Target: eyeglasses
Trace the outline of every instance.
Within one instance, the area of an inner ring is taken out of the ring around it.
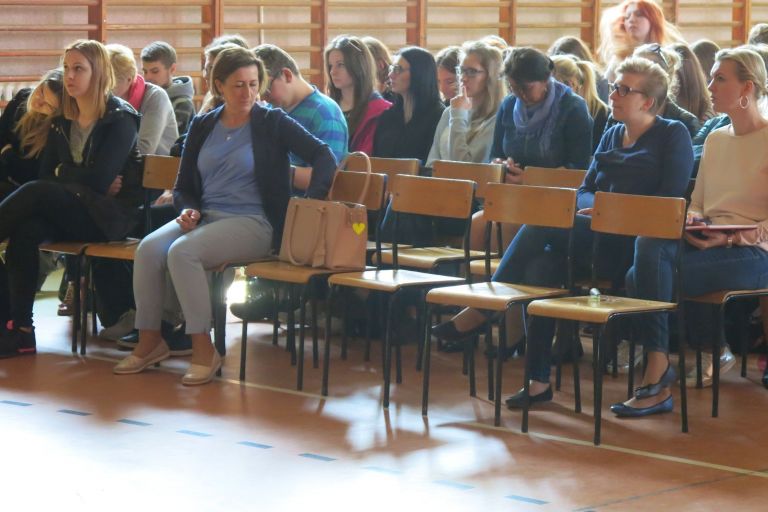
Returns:
[[[463,76],[471,79],[481,74],[485,73],[485,70],[458,66],[455,68],[456,76]]]
[[[281,75],[279,74],[275,76],[269,76],[268,84],[266,89],[264,90],[263,95],[266,96],[270,95],[273,85],[274,81],[278,79]]]
[[[396,64],[393,64],[389,66],[389,73],[394,75],[398,75],[404,72],[406,72],[410,70],[410,68],[405,68],[401,66]]]
[[[610,86],[611,93],[616,92],[620,97],[624,97],[631,93],[639,93],[637,94],[648,95],[643,91],[641,91],[622,84],[616,83],[611,83]]]
[[[670,68],[669,64],[664,54],[661,46],[657,43],[653,43],[648,45],[648,50],[652,53],[656,54],[660,60],[666,72]]]

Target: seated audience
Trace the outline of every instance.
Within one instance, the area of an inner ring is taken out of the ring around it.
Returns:
[[[450,106],[450,101],[458,92],[458,81],[456,73],[456,69],[459,64],[459,60],[460,46],[449,46],[439,51],[435,56],[437,71],[438,88],[445,106]]]
[[[584,181],[578,192],[577,204],[578,212],[574,228],[574,272],[577,277],[589,277],[593,234],[590,228],[590,216],[596,191],[632,194],[681,197],[686,190],[692,166],[690,137],[682,123],[658,117],[657,113],[667,94],[668,76],[659,66],[644,59],[628,58],[616,70],[617,77],[610,98],[612,111],[620,123],[606,130]],[[566,260],[568,237],[566,230],[524,225],[507,249],[493,280],[504,282],[557,287],[566,284]],[[553,396],[550,384],[551,347],[555,329],[555,319],[533,316],[527,332],[527,339],[530,370],[530,398],[521,390],[506,401],[508,408],[521,408],[528,404],[549,401]],[[632,260],[633,241],[627,237],[603,237],[597,270],[599,278],[621,281]],[[485,315],[476,310],[466,309],[451,320],[432,328],[433,335],[453,341],[465,340],[484,329]]]
[[[137,373],[170,356],[169,348],[161,336],[161,315],[168,271],[186,320],[186,333],[191,336],[193,348],[191,366],[182,379],[187,386],[209,383],[221,365],[221,359],[211,343],[210,331],[212,319],[210,292],[205,270],[228,261],[245,261],[263,257],[279,247],[290,193],[288,152],[293,152],[313,167],[312,181],[306,195],[324,199],[330,186],[336,164],[331,150],[282,111],[259,106],[259,94],[268,86],[267,74],[262,63],[251,50],[231,46],[220,52],[213,65],[210,78],[214,92],[225,101],[221,107],[193,119],[185,142],[179,174],[174,190],[174,204],[181,215],[142,240],[135,256],[134,289],[137,304],[136,326],[139,331],[139,341],[133,353],[115,366],[114,374]]]
[[[141,115],[138,147],[141,154],[150,154],[169,155],[171,147],[179,135],[173,108],[167,94],[163,88],[154,84],[146,82],[138,72],[132,50],[125,46],[117,44],[108,44],[107,48],[115,75],[115,86],[113,90],[113,94],[129,102]]]
[[[608,106],[598,97],[595,81],[595,72],[593,66],[588,62],[577,59],[569,55],[556,55],[551,57],[554,64],[554,76],[556,80],[567,85],[580,96],[584,98],[593,121],[592,137],[593,141],[593,151],[597,146],[601,139],[609,114]]]
[[[192,118],[196,114],[193,100],[195,92],[191,76],[175,76],[177,60],[175,49],[167,43],[162,41],[156,41],[142,49],[140,57],[142,62],[142,72],[146,81],[159,86],[166,90],[174,111],[179,135],[185,134]]]
[[[389,69],[389,79],[394,97],[394,105],[380,116],[374,139],[372,156],[390,158],[418,158],[423,165],[427,159],[435,130],[444,109],[440,99],[436,81],[437,71],[433,56],[427,51],[418,47],[406,47],[395,55],[393,63]]]
[[[450,107],[443,112],[434,134],[432,145],[427,162],[429,168],[435,160],[449,160],[481,163],[489,161],[497,112],[505,94],[505,87],[501,79],[502,59],[501,51],[482,42],[467,43],[461,48],[460,63],[456,68],[460,81],[459,93],[450,100]]]
[[[557,39],[548,50],[548,55],[552,57],[559,55],[567,55],[574,56],[578,60],[592,64],[596,82],[596,87],[600,100],[607,104],[609,92],[609,83],[599,71],[592,53],[584,41],[574,36],[564,36]],[[603,135],[602,131],[598,134]]]
[[[357,37],[343,35],[335,38],[325,49],[324,59],[328,82],[329,96],[339,104],[345,116],[350,136],[349,151],[361,151],[372,156],[374,137],[380,115],[392,105],[375,90],[375,65],[373,57],[365,44]]]
[[[26,183],[0,204],[0,239],[9,239],[5,263],[0,266],[0,273],[7,273],[7,284],[0,293],[9,299],[9,309],[0,313],[0,318],[11,318],[12,328],[0,338],[0,354],[4,357],[36,353],[32,314],[38,271],[38,245],[50,241],[105,241],[122,239],[136,224],[136,209],[142,201],[139,160],[137,149],[139,115],[128,103],[112,95],[114,76],[106,47],[96,41],[79,40],[68,46],[63,57],[64,87],[62,98],[62,115],[55,117],[41,158],[40,179]],[[118,192],[112,196],[110,188],[120,174],[123,178]]]
[[[688,213],[687,224],[736,224],[757,225],[756,229],[741,231],[714,231],[686,234],[681,263],[681,296],[696,296],[719,290],[765,288],[768,284],[768,175],[765,170],[768,159],[768,121],[757,108],[757,101],[766,94],[766,69],[759,55],[747,48],[718,51],[709,88],[712,94],[714,109],[728,116],[733,124],[713,131],[705,142],[700,168]],[[674,403],[669,388],[676,379],[675,369],[668,361],[668,325],[666,315],[653,315],[634,322],[636,340],[642,343],[647,355],[647,366],[641,387],[630,400],[611,407],[618,416],[640,416],[671,411]],[[673,270],[677,254],[677,242],[639,237],[636,242],[634,265],[626,278],[630,296],[670,302],[673,296]],[[684,307],[687,338],[701,347],[712,347],[713,335],[719,341],[720,332],[715,323],[719,315],[718,306],[689,302]],[[712,380],[712,354],[705,354],[703,359],[704,385],[710,385]],[[736,361],[725,346],[721,355],[721,374],[729,370]],[[688,385],[695,385],[695,370],[687,376]]]

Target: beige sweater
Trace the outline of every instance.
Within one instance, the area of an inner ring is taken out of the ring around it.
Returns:
[[[735,136],[731,125],[713,131],[707,138],[704,144],[700,167],[692,197],[690,211],[701,214],[713,224],[758,224],[758,230],[740,232],[734,238],[735,245],[758,245],[768,252],[768,127],[743,136]]]

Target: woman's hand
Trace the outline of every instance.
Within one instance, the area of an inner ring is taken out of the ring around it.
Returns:
[[[576,214],[587,216],[592,216],[594,208],[590,207],[588,208],[583,208],[578,210]]]
[[[691,245],[701,250],[717,247],[723,247],[727,246],[729,237],[732,239],[733,235],[729,235],[721,231],[700,231],[695,235],[687,231],[684,235],[685,240]]]
[[[159,206],[167,204],[173,204],[173,195],[171,190],[165,190],[155,201],[153,204],[155,206]]]
[[[513,158],[509,158],[505,161],[499,158],[495,158],[492,163],[502,164],[503,168],[505,171],[504,182],[508,184],[523,184],[523,168],[514,162]]]
[[[706,225],[707,223],[706,218],[701,214],[697,212],[689,211],[686,217],[686,226],[699,225]]]
[[[184,209],[181,213],[176,219],[176,221],[184,232],[188,232],[196,228],[198,223],[200,219],[200,212],[194,209]]]
[[[467,111],[472,109],[472,99],[466,96],[466,89],[464,85],[461,85],[459,89],[459,93],[450,100],[450,104],[451,108],[456,109],[463,110],[467,110]]]
[[[120,191],[122,187],[123,179],[122,175],[118,175],[108,188],[107,195],[112,197],[116,196]]]

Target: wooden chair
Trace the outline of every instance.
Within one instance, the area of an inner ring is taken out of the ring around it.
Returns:
[[[578,189],[584,181],[587,171],[583,170],[560,168],[551,168],[528,166],[523,173],[523,184],[527,185],[571,188]]]
[[[717,325],[716,331],[720,336],[713,338],[712,352],[713,356],[712,395],[712,417],[718,417],[719,401],[720,369],[720,357],[716,357],[725,343],[725,333],[724,328],[726,307],[729,302],[755,297],[762,299],[768,296],[768,288],[751,290],[724,290],[694,297],[686,297],[685,301],[704,303],[718,306]],[[741,365],[741,377],[746,378],[747,374],[747,362],[749,345],[748,330],[744,322],[739,322],[739,329]],[[696,388],[702,388],[702,368],[701,347],[696,347]]]
[[[536,300],[529,304],[527,310],[529,315],[584,322],[592,325],[594,392],[594,445],[600,445],[602,398],[602,381],[605,362],[604,338],[611,336],[614,320],[640,314],[677,312],[681,339],[679,361],[682,431],[688,432],[685,378],[684,325],[679,301],[680,277],[678,257],[675,275],[675,295],[671,303],[623,297],[602,295],[597,304],[588,296],[583,296]],[[669,198],[596,192],[591,224],[595,237],[592,254],[593,281],[595,277],[595,265],[599,252],[600,233],[630,236],[640,236],[678,241],[678,256],[682,251],[682,236],[685,224],[686,210],[685,200],[681,198]],[[525,392],[528,392],[528,378],[526,370]],[[629,386],[628,395],[633,391]]]
[[[449,263],[459,263],[465,260],[479,259],[483,257],[483,251],[470,251],[468,238],[464,238],[463,247],[421,247],[403,248],[399,253],[399,263],[403,266],[425,271],[432,271],[439,265]],[[491,164],[445,161],[438,160],[433,163],[433,178],[469,180],[476,184],[475,198],[483,199],[489,184],[502,182],[503,172],[501,164]],[[391,265],[393,261],[393,254],[391,250],[382,251],[382,263]],[[468,264],[464,270],[468,280],[472,280]]]
[[[297,390],[303,390],[304,336],[306,313],[306,303],[309,298],[312,310],[313,367],[317,367],[319,358],[317,340],[317,296],[310,292],[316,284],[326,279],[331,275],[343,271],[292,265],[291,263],[280,261],[257,262],[248,265],[245,272],[247,276],[287,285],[289,293],[288,323],[288,347],[291,353],[291,363],[297,365]],[[366,179],[366,173],[352,172],[338,172],[333,183],[330,196],[335,200],[354,203],[358,201]],[[377,212],[381,211],[385,202],[386,174],[371,174],[368,190],[363,202],[367,209]],[[247,321],[242,320],[240,378],[244,381],[247,344]],[[296,352],[294,306],[298,298],[299,308],[299,331],[298,358]],[[277,322],[277,303],[276,299],[273,321]],[[276,322],[272,333],[276,342]],[[330,319],[330,310],[325,313]]]
[[[384,320],[383,339],[384,394],[383,405],[386,409],[389,405],[392,332],[394,305],[400,293],[406,289],[423,291],[439,286],[457,284],[463,280],[459,278],[401,269],[399,260],[398,233],[398,219],[401,214],[417,214],[462,219],[466,222],[466,239],[468,237],[474,197],[475,183],[471,181],[398,175],[394,179],[391,209],[393,216],[393,232],[392,269],[368,270],[361,272],[333,274],[328,281],[330,286],[329,305],[333,302],[333,297],[344,288],[356,288],[390,295],[381,315]],[[328,392],[330,349],[330,316],[327,314],[323,372],[322,394],[326,396]],[[402,381],[399,344],[397,348],[397,383]],[[467,251],[465,259],[467,264],[469,256]],[[422,348],[420,343],[419,356]]]
[[[486,223],[486,263],[491,259],[491,224],[498,223],[524,224],[572,230],[576,208],[576,191],[572,189],[495,184],[487,186],[484,210]],[[570,291],[571,271],[565,288],[551,288],[496,282],[488,282],[436,288],[427,293],[426,300],[429,309],[431,305],[471,307],[483,311],[504,324],[507,311],[515,304],[525,304],[535,299],[567,295]],[[500,423],[501,391],[503,355],[506,344],[505,328],[500,329],[496,363],[495,393],[491,393],[492,371],[489,358],[489,396],[494,396],[495,412],[494,422],[497,427]],[[422,406],[422,415],[427,416],[430,372],[430,337],[428,329],[426,335],[423,366],[424,372]],[[470,395],[475,397],[473,348],[467,343],[470,354]],[[567,260],[570,269],[572,242],[570,242]],[[527,418],[524,414],[523,431],[527,431]],[[523,308],[523,323],[525,326],[525,312]],[[573,368],[577,371],[578,366],[575,362]]]
[[[176,157],[156,155],[146,155],[144,161],[142,183],[144,194],[145,234],[152,232],[151,217],[151,200],[153,191],[170,189],[174,186],[180,163],[180,158]],[[83,252],[83,273],[86,279],[86,289],[90,281],[89,271],[92,258],[101,258],[131,261],[135,260],[135,253],[140,240],[133,238],[119,241],[87,244]],[[82,328],[80,344],[80,351],[83,356],[86,352],[86,339],[87,309],[83,307],[80,321]],[[91,288],[92,306],[92,334],[96,335],[97,330],[96,321],[95,296],[94,290]]]
[[[370,157],[371,168],[371,172],[387,175],[387,195],[391,194],[391,188],[395,176],[399,174],[410,175],[415,176],[419,174],[420,168],[420,162],[418,159],[404,158],[392,158]],[[358,156],[352,155],[348,159],[346,170],[349,171],[366,172],[366,165],[364,159]]]

